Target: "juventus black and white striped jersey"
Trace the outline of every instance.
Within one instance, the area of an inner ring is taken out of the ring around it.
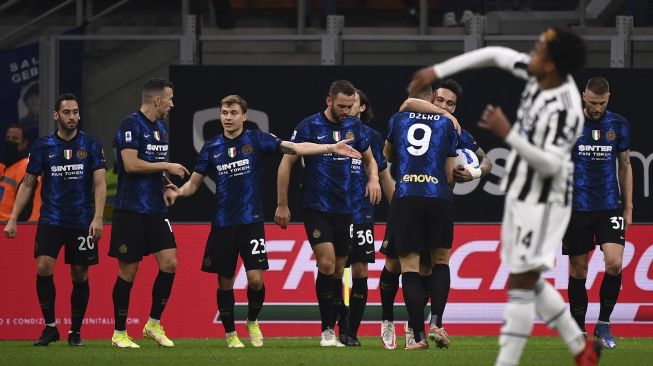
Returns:
[[[527,81],[517,113],[517,119],[505,141],[512,147],[506,162],[506,170],[501,185],[508,198],[533,203],[561,202],[567,205],[571,203],[571,192],[573,188],[573,164],[571,160],[571,151],[578,135],[581,133],[584,120],[580,94],[573,79],[570,75],[560,86],[549,89],[541,89],[536,79],[528,75],[527,68],[530,59],[528,55],[503,47],[486,47],[450,59],[433,67],[440,79],[465,69],[495,66],[510,71],[514,75]]]

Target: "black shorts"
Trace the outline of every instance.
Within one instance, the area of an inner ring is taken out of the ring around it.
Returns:
[[[308,209],[304,209],[304,225],[310,245],[312,246],[327,242],[333,243],[336,257],[344,257],[348,256],[353,241],[352,237],[353,233],[353,220],[351,214],[327,213],[315,210]]]
[[[374,233],[374,223],[368,223],[366,224],[353,224],[353,244],[350,250],[348,258],[345,266],[349,268],[352,263],[375,263]]]
[[[98,264],[98,243],[94,243],[88,233],[88,229],[79,229],[65,228],[47,224],[39,223],[37,228],[34,251],[34,258],[41,256],[48,256],[56,259],[60,251],[61,247],[65,245],[65,263],[73,265],[93,265]]]
[[[384,239],[380,248],[379,252],[385,255],[386,257],[398,260],[398,256],[396,251],[395,242],[392,236],[392,231],[391,216],[389,213],[388,221],[386,225],[386,229]],[[420,265],[432,267],[430,250],[420,252]]]
[[[625,235],[623,213],[619,208],[613,210],[588,212],[580,211],[572,211],[571,218],[563,240],[562,252],[564,255],[577,256],[586,254],[594,250],[596,245],[600,245],[606,243],[616,243],[621,245],[625,245]]]
[[[154,214],[143,214],[124,210],[114,209],[113,214],[113,222],[109,254],[108,255],[126,263],[131,263],[140,262],[144,256],[167,249],[176,248],[176,243],[170,222],[166,213]]]
[[[452,248],[453,234],[453,207],[452,202],[440,199],[423,197],[410,196],[394,199],[391,204],[392,216],[391,240],[394,244],[398,255],[415,252],[429,252],[434,249],[441,248],[448,249]]]
[[[266,270],[269,268],[265,245],[264,224],[262,223],[249,224],[221,227],[216,227],[212,226],[205,248],[201,269],[203,272],[216,273],[225,277],[232,278],[235,274],[239,254],[243,261],[243,265],[247,271],[252,270]]]

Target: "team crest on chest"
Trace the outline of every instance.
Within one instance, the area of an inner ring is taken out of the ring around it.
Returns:
[[[84,150],[78,150],[76,153],[77,158],[81,159],[85,159],[87,156],[88,155],[86,151]]]
[[[253,151],[252,145],[246,144],[242,147],[242,152],[246,155],[251,154]]]
[[[154,131],[153,133],[154,137],[157,141],[160,141],[160,132],[158,131]]]
[[[616,135],[615,131],[611,130],[608,130],[606,133],[606,138],[608,141],[612,141],[615,140],[616,136]]]
[[[237,151],[235,147],[230,147],[227,152],[228,156],[232,158],[236,156]]]
[[[598,141],[600,139],[601,135],[601,134],[600,130],[592,130],[591,137],[592,135],[593,140]]]
[[[73,154],[72,153],[72,149],[64,149],[63,154],[65,159],[69,160],[71,159]]]
[[[341,140],[341,132],[339,131],[334,131],[333,134],[333,140],[337,142]]]
[[[348,139],[354,139],[355,137],[354,133],[350,131],[349,130],[346,134],[345,138]]]

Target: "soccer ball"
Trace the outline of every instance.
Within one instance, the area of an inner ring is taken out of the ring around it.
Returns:
[[[457,149],[456,152],[456,163],[455,161],[456,166],[460,166],[464,167],[470,164],[472,168],[479,168],[480,165],[479,160],[475,153],[469,149]]]

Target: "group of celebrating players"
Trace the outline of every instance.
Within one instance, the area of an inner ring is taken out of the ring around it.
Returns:
[[[566,29],[550,28],[545,30],[529,55],[500,47],[486,47],[418,71],[409,87],[409,97],[390,119],[385,137],[365,124],[374,117],[366,94],[344,79],[331,83],[324,111],[306,117],[297,125],[289,142],[263,131],[244,129],[248,103],[239,95],[230,95],[220,100],[220,116],[223,132],[203,145],[191,175],[183,165],[167,162],[168,134],[163,119],[173,106],[173,83],[154,78],[143,85],[141,110],[124,118],[116,134],[118,178],[109,255],[118,259],[118,274],[113,291],[115,328],[111,344],[121,348],[139,348],[125,330],[132,286],[142,257],[153,254],[160,268],[152,289],[152,307],[142,335],[166,347],[174,346],[159,322],[171,292],[177,264],[175,237],[166,211],[177,199],[194,194],[208,174],[216,180],[216,204],[201,266],[203,272],[218,273],[217,303],[229,348],[244,347],[235,330],[233,286],[238,255],[246,268],[248,309],[246,328],[253,347],[262,347],[264,339],[257,320],[265,299],[264,271],[268,269],[261,191],[261,158],[270,153],[284,154],[278,169],[276,222],[284,229],[292,219],[288,205],[288,186],[292,166],[301,155],[304,163],[302,188],[304,225],[318,268],[315,286],[321,320],[321,347],[361,346],[357,334],[367,301],[368,263],[374,262],[374,207],[384,194],[391,206],[381,252],[387,256],[379,284],[383,311],[380,339],[387,350],[396,348],[393,306],[401,278],[408,317],[405,348],[411,350],[428,349],[430,338],[441,349],[450,345],[442,323],[450,286],[449,260],[453,239],[453,185],[486,176],[493,167],[483,150],[453,116],[463,88],[449,76],[469,68],[498,66],[527,81],[515,123],[511,124],[499,106],[487,105],[478,125],[491,131],[512,147],[502,184],[507,194],[501,235],[502,259],[510,270],[506,310],[496,365],[518,364],[536,314],[561,335],[579,365],[597,365],[601,347],[616,347],[608,321],[619,294],[625,230],[632,220],[632,174],[629,161],[630,132],[625,118],[606,110],[609,94],[608,82],[602,78],[591,78],[581,98],[571,74],[583,66],[586,53],[582,39]],[[58,130],[36,142],[31,153],[26,176],[20,186],[12,214],[4,230],[9,238],[16,236],[16,218],[27,202],[39,176],[42,180],[42,208],[33,251],[37,262],[37,292],[46,325],[35,345],[44,346],[60,338],[54,318],[55,287],[52,274],[58,253],[65,244],[66,264],[70,264],[73,283],[71,328],[67,337],[70,346],[82,346],[80,331],[89,296],[88,267],[98,263],[98,241],[102,235],[106,164],[99,140],[78,129],[79,105],[73,94],[62,94],[57,100],[53,117],[59,123]],[[588,301],[585,285],[589,253],[599,243],[606,258],[606,272],[601,288],[601,312],[594,334],[599,341],[588,340],[584,322]],[[539,273],[552,268],[555,253],[564,235],[563,250],[570,257],[569,310],[560,295]],[[456,149],[470,149],[480,158],[480,167],[455,165]],[[350,265],[353,279],[349,307],[343,304],[343,272]],[[431,299],[431,325],[424,331],[424,308]],[[188,179],[180,188],[170,181],[165,173]],[[594,146],[608,146],[609,154],[592,154]]]

